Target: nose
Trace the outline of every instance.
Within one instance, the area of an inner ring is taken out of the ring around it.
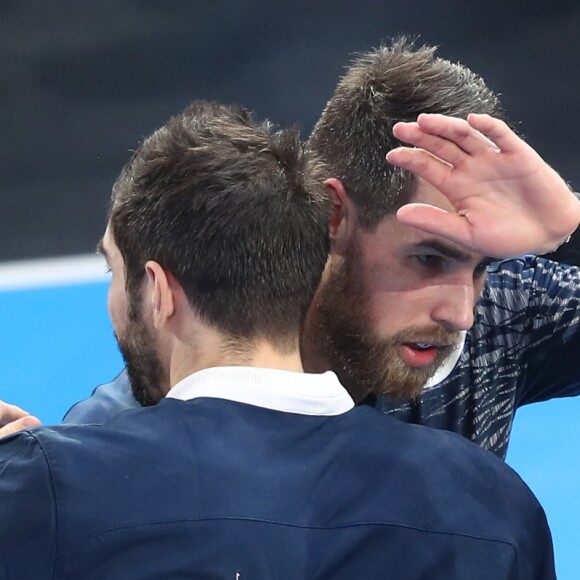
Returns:
[[[446,285],[439,288],[441,292],[440,298],[436,305],[433,309],[430,317],[448,331],[468,330],[473,325],[474,320],[475,291],[472,284],[464,284]]]

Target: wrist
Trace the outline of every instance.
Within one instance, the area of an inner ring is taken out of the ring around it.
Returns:
[[[574,197],[572,198],[569,210],[566,214],[566,219],[558,223],[559,227],[557,233],[554,233],[553,239],[554,240],[547,244],[547,248],[544,252],[546,253],[555,251],[562,246],[569,242],[574,234],[578,229],[580,225],[580,194],[578,193],[572,192]]]

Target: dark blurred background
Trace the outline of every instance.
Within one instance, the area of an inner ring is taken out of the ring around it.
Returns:
[[[439,55],[460,61],[482,75],[492,88],[503,95],[503,103],[525,137],[578,191],[580,182],[580,2],[549,0],[342,1],[225,0],[221,1],[149,0],[0,0],[0,261],[92,252],[104,228],[110,188],[130,152],[141,139],[196,97],[243,104],[279,124],[299,123],[307,136],[352,54],[372,47],[400,32],[419,37],[421,43],[440,45]]]

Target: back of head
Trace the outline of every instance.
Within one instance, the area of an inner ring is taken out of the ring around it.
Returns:
[[[390,166],[384,160],[388,151],[403,144],[392,135],[392,126],[398,121],[414,121],[420,113],[437,113],[464,118],[470,113],[487,113],[497,117],[504,117],[497,96],[487,87],[482,79],[464,66],[436,57],[434,47],[416,47],[404,37],[394,41],[391,46],[382,46],[358,57],[343,76],[310,137],[309,146],[327,165],[332,175],[340,179],[356,205],[363,227],[375,226],[385,214],[393,212],[407,202],[414,189],[414,177],[404,170]]]
[[[326,175],[321,164],[305,155],[296,130],[277,131],[268,123],[258,123],[245,110],[209,102],[195,102],[144,141],[122,172],[113,189],[110,228],[124,261],[127,291],[136,300],[144,277],[145,262],[153,259],[171,273],[184,290],[190,304],[206,322],[233,338],[266,338],[280,344],[297,333],[319,281],[328,253],[327,217],[328,211],[323,182]]]

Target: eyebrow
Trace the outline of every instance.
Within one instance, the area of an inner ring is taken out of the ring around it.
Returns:
[[[462,262],[466,262],[471,259],[471,255],[467,253],[446,244],[438,240],[432,239],[428,239],[414,244],[414,247],[418,249],[429,249],[435,251],[444,256]],[[486,267],[495,262],[500,261],[497,257],[485,256],[479,263],[479,267]]]

